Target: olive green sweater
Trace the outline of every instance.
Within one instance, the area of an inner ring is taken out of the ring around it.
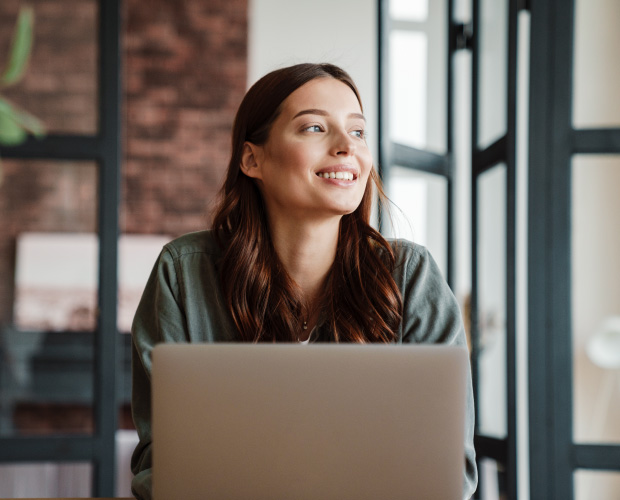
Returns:
[[[154,267],[137,310],[132,327],[132,414],[140,440],[132,458],[132,470],[135,475],[132,484],[132,490],[137,499],[151,500],[152,437],[151,432],[151,351],[155,344],[162,342],[191,342],[195,343],[234,342],[240,339],[222,297],[219,281],[218,262],[221,252],[210,230],[185,235],[166,245]],[[426,343],[466,345],[466,340],[459,308],[455,299],[433,259],[424,247],[404,240],[390,241],[395,252],[397,264],[392,275],[402,295],[403,307],[403,319],[398,331],[398,343]],[[465,429],[465,468],[463,498],[468,500],[476,488],[477,474],[473,442],[474,428],[474,411],[471,381],[469,379]],[[310,342],[329,342],[331,337],[325,327],[319,326],[313,331]]]

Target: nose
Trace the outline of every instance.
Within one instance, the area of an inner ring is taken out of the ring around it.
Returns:
[[[354,154],[356,146],[353,137],[346,131],[339,131],[334,139],[333,146],[333,153],[338,156],[348,156]]]

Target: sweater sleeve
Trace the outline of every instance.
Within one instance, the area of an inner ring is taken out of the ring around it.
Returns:
[[[457,302],[431,255],[423,246],[408,247],[408,258],[403,264],[403,314],[402,337],[404,343],[428,343],[467,346],[466,338],[461,313]],[[474,439],[474,405],[471,372],[467,376],[467,391],[465,433],[465,462],[463,492],[463,499],[470,499],[476,489],[478,477],[475,458]]]
[[[152,445],[151,422],[151,352],[155,344],[162,342],[187,342],[187,326],[179,290],[175,261],[169,250],[165,248],[158,259],[147,283],[133,321],[132,329],[132,415],[140,439],[132,457],[131,466],[134,477],[132,481],[132,492],[138,500],[150,500],[152,496]]]

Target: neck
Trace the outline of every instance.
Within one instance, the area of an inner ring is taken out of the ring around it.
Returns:
[[[335,258],[338,240],[340,217],[336,217],[318,222],[280,221],[276,223],[270,220],[270,229],[275,249],[287,273],[300,288],[304,301],[312,308],[316,303],[321,293],[327,277]]]

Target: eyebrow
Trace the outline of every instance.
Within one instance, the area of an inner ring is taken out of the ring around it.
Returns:
[[[300,116],[311,114],[312,115],[327,116],[330,114],[326,111],[321,109],[312,108],[314,109],[309,109],[303,110],[297,113],[293,118],[294,119]],[[364,115],[360,113],[350,113],[347,117],[354,118],[358,118],[364,120],[366,123],[366,119]]]

